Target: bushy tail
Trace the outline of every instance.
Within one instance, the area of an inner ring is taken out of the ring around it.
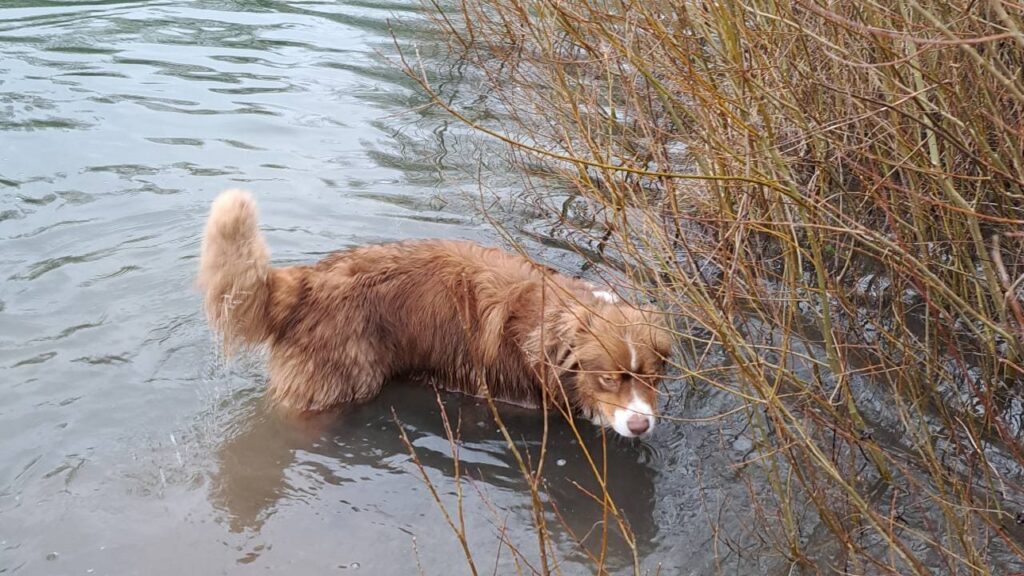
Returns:
[[[269,251],[258,229],[256,202],[248,192],[240,190],[226,190],[212,204],[203,239],[198,284],[204,295],[204,306],[211,327],[223,336],[225,348],[229,352],[241,346],[260,343],[269,337],[270,266]]]

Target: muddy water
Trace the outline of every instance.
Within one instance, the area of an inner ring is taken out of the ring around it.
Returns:
[[[424,237],[453,237],[502,242],[472,207],[481,145],[442,115],[422,108],[426,102],[387,60],[394,52],[389,31],[427,57],[436,42],[405,3],[248,0],[84,1],[16,0],[0,6],[0,573],[35,574],[332,573],[469,574],[464,554],[398,435],[396,419],[402,423],[443,503],[454,507],[461,484],[470,550],[481,572],[504,574],[538,565],[529,490],[484,406],[461,397],[443,398],[452,419],[461,422],[463,472],[471,481],[459,484],[433,393],[398,382],[376,402],[328,417],[299,422],[268,412],[260,400],[265,375],[258,357],[227,363],[217,355],[192,286],[202,220],[211,198],[222,188],[244,185],[260,197],[266,233],[277,263],[311,261],[332,250],[362,243]],[[734,543],[746,539],[745,485],[731,470],[751,449],[736,429],[665,423],[646,444],[609,443],[607,483],[636,536],[643,571],[692,574],[744,563]],[[560,514],[548,513],[555,556],[566,574],[590,572],[576,539],[597,543],[604,527],[600,510],[574,483],[593,488],[590,470],[568,428],[553,422],[543,499],[556,505]],[[536,413],[506,409],[504,415],[522,447],[536,452],[543,421]],[[683,393],[667,408],[671,414],[713,415],[725,399]],[[528,242],[536,256],[571,273],[580,269],[575,256]],[[632,567],[628,545],[613,536],[606,554],[617,572]],[[429,73],[458,83],[459,70],[435,59]],[[599,445],[597,431],[584,428],[585,443]],[[490,185],[501,187],[500,173],[487,172]],[[731,533],[727,543],[711,526]]]

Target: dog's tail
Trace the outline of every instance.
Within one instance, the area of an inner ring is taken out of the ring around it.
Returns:
[[[225,349],[229,352],[241,346],[261,343],[269,337],[269,306],[271,290],[271,269],[269,250],[258,228],[256,202],[248,192],[240,190],[226,190],[212,204],[203,238],[198,285],[204,296],[204,306],[211,327],[223,336]]]

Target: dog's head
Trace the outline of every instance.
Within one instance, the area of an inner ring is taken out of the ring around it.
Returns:
[[[587,309],[578,309],[574,315],[577,325],[571,346],[569,372],[575,375],[575,399],[582,412],[598,425],[610,427],[622,436],[631,438],[647,434],[654,428],[657,404],[657,388],[665,373],[671,346],[670,336],[659,315],[639,310],[624,303],[606,303]]]

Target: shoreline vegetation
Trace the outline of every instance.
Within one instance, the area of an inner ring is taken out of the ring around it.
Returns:
[[[754,453],[738,472],[759,478],[769,489],[750,491],[750,520],[765,549],[796,573],[883,574],[985,574],[1024,570],[1024,226],[1024,6],[1018,2],[913,0],[888,3],[797,0],[739,2],[460,0],[426,6],[433,23],[444,35],[453,54],[478,75],[485,104],[456,104],[420,69],[414,54],[402,54],[406,72],[431,94],[435,105],[508,146],[511,158],[565,195],[547,204],[551,217],[571,233],[587,254],[619,263],[635,289],[671,315],[683,353],[677,367],[686,387],[718,388],[734,396],[736,407],[720,417],[745,417],[754,440]],[[540,562],[523,573],[558,574],[558,562],[546,542],[543,461],[515,454],[533,489]],[[609,510],[605,530],[619,530],[634,552],[633,573],[642,573],[638,549],[608,493],[593,496]],[[699,360],[712,348],[730,361],[704,370]],[[597,573],[606,573],[604,554],[587,551]],[[444,516],[457,535],[461,516],[456,508]],[[605,474],[594,454],[595,478]]]

